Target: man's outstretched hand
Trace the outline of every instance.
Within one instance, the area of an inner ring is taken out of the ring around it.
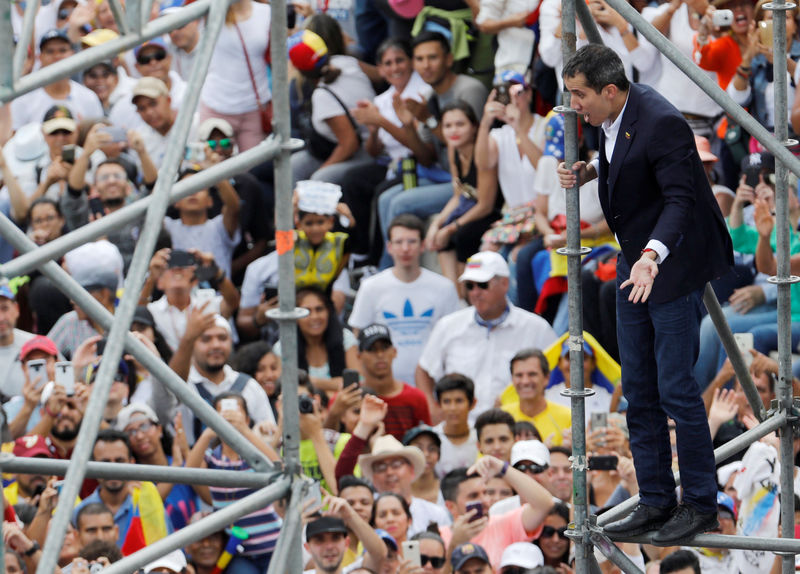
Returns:
[[[646,302],[652,289],[654,280],[658,273],[658,266],[654,260],[644,255],[632,267],[630,273],[629,278],[620,285],[620,289],[625,289],[629,284],[633,286],[627,299],[633,303]]]

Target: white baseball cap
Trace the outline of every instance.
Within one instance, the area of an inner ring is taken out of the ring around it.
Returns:
[[[487,282],[494,277],[510,277],[510,272],[509,267],[506,261],[499,253],[492,251],[481,251],[472,256],[467,260],[464,273],[459,278],[460,282],[466,281]]]
[[[527,569],[531,569],[544,565],[544,558],[540,548],[531,542],[517,542],[506,547],[502,554],[499,570],[507,566],[515,566]]]
[[[544,467],[549,466],[550,460],[550,456],[549,449],[543,443],[538,440],[532,439],[533,440],[517,441],[512,447],[510,457],[511,466],[513,466],[522,461],[530,461],[540,466]]]

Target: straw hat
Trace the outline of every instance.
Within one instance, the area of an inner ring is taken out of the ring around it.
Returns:
[[[414,481],[423,473],[425,466],[425,459],[421,450],[415,446],[403,446],[401,442],[392,435],[385,435],[376,439],[371,454],[359,456],[358,463],[365,478],[371,481],[373,476],[372,465],[377,462],[387,458],[396,457],[402,457],[408,460],[412,465],[414,469]]]

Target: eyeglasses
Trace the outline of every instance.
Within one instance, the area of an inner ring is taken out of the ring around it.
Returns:
[[[96,176],[96,182],[100,183],[108,181],[123,181],[127,179],[126,175],[122,173],[116,172],[112,172],[110,173],[106,173]]]
[[[50,215],[32,219],[31,222],[34,225],[40,225],[53,222],[57,219],[57,215]]]
[[[135,428],[130,429],[125,431],[125,434],[130,438],[134,437],[140,433],[146,433],[151,430],[155,425],[151,422],[148,421]]]
[[[222,149],[225,148],[230,148],[233,144],[232,139],[228,138],[217,140],[208,140],[207,143],[210,149],[213,150],[217,149],[218,147]]]
[[[522,472],[530,472],[534,474],[538,474],[544,472],[547,468],[547,466],[544,466],[533,463],[523,463],[525,462],[514,465],[514,468]]]
[[[432,567],[436,569],[443,567],[446,561],[446,557],[439,557],[429,556],[424,554],[420,554],[420,566],[424,567],[429,561]]]
[[[467,291],[471,291],[476,287],[482,290],[487,290],[489,287],[489,281],[484,282],[480,282],[466,281],[465,283],[465,287]]]
[[[390,468],[393,470],[398,470],[404,467],[408,462],[404,459],[396,459],[390,462],[379,462],[375,463],[372,467],[373,473],[384,473]]]
[[[567,539],[566,532],[567,528],[566,526],[557,529],[553,527],[548,525],[544,525],[540,534],[540,538],[547,538],[551,537],[556,533],[560,539]]]
[[[73,132],[66,129],[58,129],[46,135],[55,136],[68,136],[72,134]]]
[[[138,64],[143,66],[147,65],[153,61],[163,61],[167,56],[167,52],[163,51],[157,51],[152,54],[148,55],[138,55],[137,60]]]

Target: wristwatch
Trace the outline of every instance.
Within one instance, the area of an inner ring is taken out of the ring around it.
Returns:
[[[425,124],[430,130],[434,130],[438,127],[439,123],[436,117],[432,116],[430,116],[425,120]]]

